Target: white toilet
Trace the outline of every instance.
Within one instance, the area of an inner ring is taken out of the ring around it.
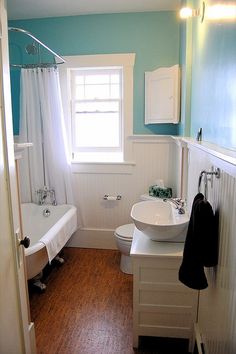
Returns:
[[[121,256],[120,267],[121,271],[127,274],[133,274],[132,268],[132,264],[130,255],[130,251],[132,242],[134,229],[135,226],[132,222],[131,224],[127,224],[120,226],[115,230],[114,234],[118,250],[121,252]],[[146,194],[142,195],[141,194],[140,200],[144,201],[145,200],[156,200],[159,198],[155,198],[150,196]]]
[[[117,246],[117,247],[121,253],[120,267],[121,271],[127,274],[133,274],[132,269],[132,265],[131,261],[130,252],[132,241],[134,229],[135,225],[133,223],[131,224],[126,224],[119,227],[115,230],[114,234]]]

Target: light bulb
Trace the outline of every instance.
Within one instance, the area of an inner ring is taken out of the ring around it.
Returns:
[[[180,13],[180,18],[185,19],[189,18],[193,16],[193,11],[192,9],[188,7],[185,7],[181,9],[179,15]]]

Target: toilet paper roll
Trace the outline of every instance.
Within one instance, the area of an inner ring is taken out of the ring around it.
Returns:
[[[104,195],[103,199],[105,200],[112,201],[121,200],[122,196],[121,198],[121,195],[114,196]]]
[[[107,196],[106,200],[110,201],[114,201],[117,200],[117,197],[113,196]]]

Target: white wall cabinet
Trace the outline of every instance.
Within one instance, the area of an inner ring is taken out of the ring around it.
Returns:
[[[180,104],[179,106],[180,96],[180,71],[178,65],[175,65],[171,67],[167,67],[159,68],[154,71],[145,73],[145,124],[168,123],[173,123],[175,124],[179,122]]]
[[[163,243],[151,241],[144,235],[136,229],[134,235],[131,251],[134,278],[133,287],[133,343],[134,347],[138,347],[139,336],[150,336],[180,338],[184,338],[189,339],[189,350],[192,351],[193,341],[193,328],[197,318],[198,291],[190,289],[181,284],[178,279],[178,272],[182,258],[183,244],[173,243]]]

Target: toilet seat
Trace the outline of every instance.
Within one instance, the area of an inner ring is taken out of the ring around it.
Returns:
[[[132,241],[133,238],[134,226],[135,228],[134,224],[124,224],[126,225],[119,226],[115,231],[115,235],[119,238],[123,240]]]

